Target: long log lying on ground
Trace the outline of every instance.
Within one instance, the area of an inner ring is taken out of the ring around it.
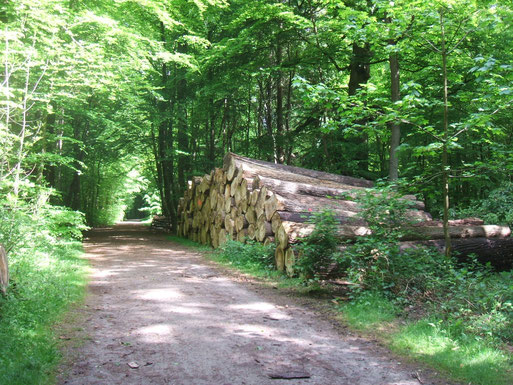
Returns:
[[[330,187],[339,188],[341,183],[326,179],[325,180],[301,174],[293,173],[289,171],[285,171],[278,169],[276,164],[265,162],[265,165],[258,164],[253,162],[247,162],[243,160],[248,158],[239,157],[229,153],[225,156],[223,170],[229,170],[242,169],[242,176],[245,178],[253,178],[257,176],[262,177],[267,177],[285,181],[309,184],[313,184],[313,185],[321,183],[326,187]],[[362,186],[353,186],[357,188]],[[349,183],[345,183],[345,185],[349,185]]]
[[[365,188],[342,184],[335,187],[331,184],[328,186],[323,185],[322,182],[314,184],[294,182],[294,181],[278,179],[269,177],[256,175],[254,178],[248,178],[252,183],[252,188],[257,189],[264,186],[275,193],[285,196],[291,196],[304,195],[314,197],[328,198],[332,200],[343,201],[353,200],[357,198],[359,193],[366,190]],[[408,200],[412,203],[412,208],[420,210],[424,210],[425,206],[423,202],[418,201],[414,196],[408,196],[404,198]]]
[[[248,165],[271,168],[271,169],[317,179],[355,186],[368,188],[373,187],[373,182],[363,179],[339,175],[292,166],[281,164],[276,164],[259,160],[248,158],[231,153],[225,155],[224,164],[233,164],[238,167]]]
[[[450,226],[449,231],[450,237],[455,239],[460,238],[474,238],[478,237],[491,238],[507,238],[511,233],[510,227],[491,225],[483,225],[481,226]],[[293,244],[310,235],[316,227],[312,224],[310,224],[282,221],[283,230],[278,230],[277,237],[281,244],[286,244],[284,232],[288,236],[287,242]],[[443,228],[432,226],[422,226],[418,227],[405,227],[401,240],[405,241],[428,240],[437,240],[444,239],[444,235]],[[337,234],[341,240],[353,240],[360,236],[369,235],[373,232],[367,226],[359,226],[341,225],[337,227]]]
[[[296,194],[291,194],[283,195],[271,193],[265,204],[266,215],[271,218],[275,211],[302,212],[319,212],[323,210],[328,209],[334,212],[336,216],[345,217],[353,217],[357,215],[360,210],[358,205],[355,201],[340,200]],[[423,211],[419,210],[407,210],[407,217],[414,221],[423,221],[431,219],[430,215]]]
[[[508,271],[513,269],[513,238],[486,238],[480,237],[478,238],[472,238],[452,239],[451,244],[453,255],[461,261],[468,261],[471,254],[475,254],[479,262],[483,264],[490,263],[497,271]],[[417,241],[401,242],[401,249],[415,247],[419,245],[430,246],[437,248],[441,253],[445,248],[445,244],[444,240],[429,240],[425,241]]]

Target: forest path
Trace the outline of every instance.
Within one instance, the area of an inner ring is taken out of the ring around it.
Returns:
[[[420,385],[409,369],[373,350],[373,343],[340,334],[331,324],[304,307],[287,302],[271,289],[238,281],[189,248],[169,241],[165,235],[152,233],[141,225],[125,223],[111,228],[92,230],[85,242],[85,249],[93,269],[85,306],[76,310],[80,314],[71,325],[63,325],[62,334],[67,343],[65,364],[61,367],[60,384],[92,384],[241,385],[281,384],[350,385]],[[310,376],[303,379],[271,379],[271,375],[284,376]],[[422,377],[422,384],[433,384]]]

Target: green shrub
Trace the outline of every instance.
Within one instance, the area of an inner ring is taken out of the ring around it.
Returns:
[[[1,200],[0,205],[0,242],[7,246],[11,279],[6,297],[0,297],[0,384],[22,385],[51,383],[54,368],[59,360],[59,353],[52,327],[69,304],[80,299],[83,295],[85,283],[85,261],[79,258],[81,254],[80,230],[85,228],[82,215],[59,207],[52,207],[43,202],[37,206],[32,202]]]
[[[417,317],[416,310],[421,309],[424,316],[434,317],[444,323],[444,328],[463,338],[481,338],[494,342],[513,342],[513,272],[497,273],[473,260],[463,265],[459,264],[453,259],[448,259],[436,250],[424,247],[400,249],[400,238],[404,233],[400,225],[408,222],[407,217],[408,203],[388,188],[371,191],[359,198],[362,209],[362,216],[367,222],[372,231],[371,235],[358,238],[355,243],[347,246],[344,256],[348,265],[347,273],[350,280],[360,285],[354,285],[351,296],[356,301],[370,291],[382,295],[405,309],[414,309],[407,314]]]
[[[400,250],[400,239],[405,233],[404,227],[412,222],[408,215],[408,211],[411,207],[411,202],[402,198],[392,187],[386,186],[369,190],[357,198],[361,210],[358,216],[366,222],[372,233],[367,236],[357,238],[355,242],[348,245],[344,252],[344,258],[348,267],[347,274],[352,281],[359,284],[358,288],[376,290],[387,295],[401,296],[407,296],[412,292],[423,292],[430,289],[429,284],[429,276],[437,273],[443,261],[438,253],[423,247]]]
[[[436,314],[450,326],[453,333],[464,336],[469,335],[494,341],[513,342],[513,272],[495,273],[488,268],[477,264],[473,264],[469,266],[458,267],[454,265],[444,271],[434,281],[435,288],[428,299],[430,313]]]
[[[513,182],[506,182],[496,189],[491,191],[486,198],[467,208],[452,210],[452,215],[459,218],[470,217],[478,217],[482,219],[487,223],[492,224],[500,224],[513,226]]]
[[[306,281],[312,280],[314,281],[321,280],[328,274],[334,274],[341,268],[340,264],[338,248],[340,240],[337,234],[337,227],[339,223],[335,216],[334,212],[330,210],[314,213],[311,218],[310,223],[315,225],[314,231],[300,243],[297,249],[299,256],[294,266],[298,274]]]

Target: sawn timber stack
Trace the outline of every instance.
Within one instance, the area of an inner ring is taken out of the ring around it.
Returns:
[[[179,235],[217,248],[229,239],[244,241],[249,239],[264,243],[275,243],[276,268],[291,272],[294,261],[294,244],[311,233],[314,227],[308,220],[312,213],[327,209],[333,210],[339,222],[338,232],[341,239],[349,240],[370,233],[365,223],[357,217],[359,207],[353,199],[359,192],[374,186],[371,181],[247,158],[229,152],[224,159],[222,168],[217,168],[202,177],[195,177],[189,182],[184,197],[180,199],[178,207],[179,218],[177,231]],[[416,225],[414,233],[403,241],[415,241],[443,239],[443,227],[433,225],[430,214],[424,211],[424,205],[413,196],[404,196],[413,203],[408,214],[411,218],[426,225]],[[454,223],[450,230],[451,238],[504,238],[509,236],[510,228],[498,226],[486,226],[479,222]]]

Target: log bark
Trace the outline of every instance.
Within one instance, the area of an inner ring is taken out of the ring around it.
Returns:
[[[275,211],[285,211],[297,213],[304,213],[319,212],[328,209],[334,211],[336,215],[347,217],[352,217],[356,215],[358,211],[357,203],[350,201],[337,201],[326,198],[314,197],[302,195],[292,195],[284,196],[277,194],[272,194],[267,203],[266,211],[272,217]]]
[[[513,267],[513,238],[509,237],[505,238],[489,238],[480,237],[476,238],[469,238],[453,239],[451,243],[453,253],[456,258],[461,261],[469,261],[470,254],[475,254],[479,262],[483,264],[489,263],[498,271],[510,271]],[[417,241],[401,242],[401,249],[415,247],[420,245],[425,246],[429,246],[437,248],[439,252],[444,253],[445,241],[441,239],[439,240]]]
[[[294,244],[312,233],[314,226],[310,221],[314,213],[327,209],[333,210],[339,223],[337,232],[341,240],[353,240],[360,236],[370,234],[370,230],[356,214],[362,209],[352,200],[358,192],[373,185],[369,181],[265,162],[228,154],[224,160],[223,169],[216,169],[202,177],[195,177],[188,183],[188,187],[178,204],[178,233],[193,240],[218,247],[225,243],[227,239],[253,239],[268,244],[273,241],[277,244],[275,256],[278,268],[292,274],[294,261]],[[513,247],[510,242],[510,229],[506,227],[485,225],[478,218],[450,221],[449,234],[454,241],[456,251],[461,250],[463,254],[475,251],[482,260],[491,259],[504,261],[508,265],[508,255],[512,254]],[[409,212],[410,217],[422,221],[412,226],[405,223],[403,243],[429,243],[438,247],[442,244],[443,230],[441,221],[432,221],[428,213],[423,211],[423,204],[412,195],[401,198],[412,201],[417,209]]]
[[[0,247],[0,290],[3,294],[4,295],[6,294],[9,282],[9,270],[8,265],[7,254],[3,246],[1,244]]]
[[[327,198],[334,201],[349,201],[358,197],[359,192],[363,192],[366,188],[340,184],[338,187],[328,187],[323,185],[321,180],[315,185],[290,181],[261,176],[255,176],[251,181],[253,188],[260,188],[264,186],[268,188],[268,190],[283,196],[292,196],[303,195],[313,197]],[[425,206],[423,202],[417,200],[415,196],[411,195],[407,195],[402,198],[411,202],[411,207],[420,210],[424,210]]]
[[[505,226],[487,225],[482,225],[480,226],[449,226],[449,236],[452,238],[476,238],[480,237],[489,238],[505,238],[510,236],[511,232],[510,228]],[[444,239],[444,234],[443,227],[433,226],[420,226],[418,227],[406,228],[408,233],[401,240],[420,240],[424,239],[429,240],[433,240]]]
[[[266,174],[264,170],[275,170],[279,172],[311,178],[345,184],[357,187],[365,187],[369,188],[373,186],[372,182],[367,180],[345,176],[337,175],[324,172],[306,169],[298,167],[272,163],[244,157],[231,153],[227,153],[223,161],[225,167],[230,168],[232,164],[236,167],[242,167],[245,171],[250,168],[262,170],[259,175],[266,176],[270,176],[272,175]]]
[[[508,227],[491,225],[485,225],[481,226],[449,226],[449,233],[452,238],[474,238],[478,237],[493,238],[502,238],[509,237],[511,231]],[[444,239],[444,233],[443,228],[431,226],[419,227],[413,227],[405,228],[405,233],[401,240],[406,241],[433,240]],[[287,221],[282,221],[282,226],[288,237],[288,242],[293,244],[306,237],[312,233],[315,227],[314,225]],[[360,236],[370,235],[371,231],[368,227],[360,226],[341,225],[337,227],[337,234],[341,240],[353,240]],[[280,244],[285,243],[285,238],[278,229],[277,238]]]

